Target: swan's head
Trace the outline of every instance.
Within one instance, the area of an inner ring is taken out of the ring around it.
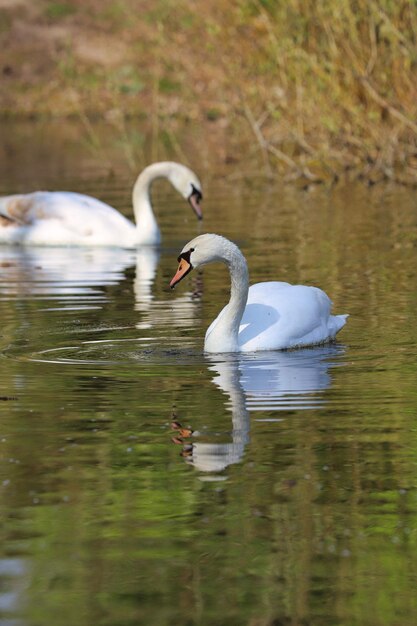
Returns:
[[[177,271],[170,283],[170,287],[173,288],[189,273],[194,269],[209,263],[217,261],[228,262],[231,254],[238,250],[237,246],[222,236],[214,234],[204,234],[198,236],[186,244],[182,250],[178,258],[179,266]]]
[[[168,175],[168,178],[176,190],[189,202],[199,220],[202,219],[202,212],[200,204],[203,197],[201,184],[198,178],[194,172],[186,166],[172,162],[170,165],[170,171]]]

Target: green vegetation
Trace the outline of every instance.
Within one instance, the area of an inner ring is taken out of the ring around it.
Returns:
[[[46,17],[53,19],[57,19],[65,17],[71,15],[75,12],[75,8],[70,3],[58,2],[50,2],[46,8],[45,13]]]
[[[186,121],[199,123],[200,139],[205,139],[220,159],[250,157],[268,175],[282,174],[309,183],[338,180],[341,175],[359,176],[371,184],[386,179],[417,185],[417,3],[413,0],[338,0],[288,0],[285,4],[269,0],[233,0],[224,4],[169,0],[137,3],[133,0],[74,0],[70,3],[40,0],[34,9],[31,2],[11,4],[2,11],[1,44],[10,51],[8,65],[3,70],[5,86],[0,96],[0,111],[4,115],[68,116],[82,114],[91,117],[117,110],[124,116],[149,115],[152,128],[157,116],[159,126],[179,135]],[[132,68],[130,77],[123,74],[126,67]],[[59,32],[47,27],[59,24]]]

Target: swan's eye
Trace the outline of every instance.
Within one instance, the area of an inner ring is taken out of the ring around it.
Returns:
[[[190,266],[191,264],[190,257],[192,252],[194,252],[194,248],[190,248],[189,250],[180,254],[177,260],[179,263],[183,258]]]
[[[203,197],[202,192],[197,188],[196,188],[194,184],[191,184],[192,191],[190,195],[195,197],[198,203]]]

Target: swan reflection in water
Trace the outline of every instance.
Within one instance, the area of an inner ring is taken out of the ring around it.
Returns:
[[[103,288],[122,283],[126,278],[126,269],[133,267],[137,268],[133,286],[135,310],[142,314],[136,326],[138,329],[147,328],[166,323],[179,327],[192,325],[198,318],[196,314],[196,304],[199,299],[198,281],[202,278],[197,275],[194,289],[173,300],[170,293],[165,301],[154,298],[153,289],[160,257],[160,249],[150,246],[145,246],[136,250],[128,250],[109,247],[42,247],[0,246],[0,298],[4,300],[28,297],[42,299],[57,299],[65,309],[98,308],[109,298]]]
[[[25,593],[30,583],[30,569],[25,558],[18,557],[0,558],[0,615],[5,616],[17,615],[21,609],[25,598]],[[0,621],[1,625],[22,623],[14,619]]]
[[[158,267],[160,252],[158,248],[145,247],[136,251],[136,273],[134,282],[135,310],[141,313],[141,320],[135,325],[139,330],[151,328],[155,326],[174,326],[178,328],[188,328],[199,322],[196,305],[200,301],[202,275],[196,275],[195,280],[191,283],[192,289],[185,292],[173,299],[171,293],[167,293],[167,299],[159,299],[154,296],[153,287]]]
[[[327,346],[289,351],[275,351],[260,353],[222,355],[218,361],[215,355],[206,356],[211,363],[208,369],[216,374],[212,381],[229,397],[226,405],[232,414],[231,442],[225,443],[206,443],[195,441],[201,435],[190,428],[183,428],[174,415],[171,427],[176,431],[173,442],[183,446],[181,454],[187,462],[203,472],[220,472],[228,466],[239,462],[249,441],[250,423],[250,413],[256,411],[265,411],[272,412],[320,408],[326,403],[323,392],[331,386],[330,368],[335,365],[334,361],[344,353],[343,346],[331,344]],[[256,420],[259,421],[281,421],[277,414]]]
[[[102,287],[120,283],[125,278],[124,271],[135,263],[135,252],[112,248],[56,247],[38,247],[0,246],[0,294],[2,299],[21,297],[43,297],[73,300],[74,303],[105,299]]]

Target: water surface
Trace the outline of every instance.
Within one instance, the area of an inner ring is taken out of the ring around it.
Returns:
[[[417,497],[416,276],[417,212],[414,192],[396,187],[314,189],[308,193],[255,178],[245,182],[227,166],[223,176],[200,168],[197,157],[193,165],[203,181],[205,219],[202,230],[181,198],[162,181],[154,189],[154,201],[164,240],[160,251],[0,248],[0,499],[1,519],[0,578],[0,623],[25,625],[239,625],[414,626],[417,618]],[[274,279],[319,285],[332,297],[335,312],[351,314],[335,345],[289,352],[203,356],[204,330],[229,297],[227,270],[213,265],[191,275],[172,293],[168,288],[178,252],[186,241],[203,231],[218,232],[234,239],[247,256],[252,282]],[[7,128],[7,155],[3,148],[1,194],[38,188],[67,188],[96,195],[130,215],[129,193],[134,178],[119,156],[111,176],[99,156],[78,144],[76,132],[63,148],[54,139],[56,130],[30,131],[21,126],[14,132]],[[33,151],[23,150],[22,139],[40,136]]]

